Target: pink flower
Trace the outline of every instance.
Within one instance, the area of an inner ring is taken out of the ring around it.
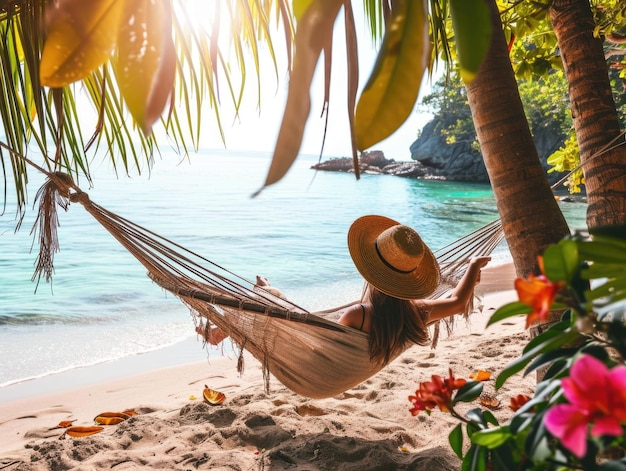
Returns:
[[[562,380],[562,386],[563,394],[570,404],[559,404],[552,407],[547,413],[544,420],[545,426],[551,434],[560,439],[563,446],[580,458],[584,457],[587,451],[587,429],[591,424],[591,436],[598,437],[604,435],[619,436],[623,433],[622,424],[626,422],[626,367],[621,365],[609,370],[604,363],[589,355],[582,355],[572,366],[569,377]]]

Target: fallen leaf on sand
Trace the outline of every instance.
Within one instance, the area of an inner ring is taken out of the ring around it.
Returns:
[[[477,381],[486,381],[490,379],[491,375],[491,373],[487,371],[483,370],[478,370],[469,374],[469,378],[474,380]]]
[[[484,393],[480,397],[480,403],[484,406],[490,409],[495,409],[499,407],[500,403],[500,401],[495,397],[489,394]]]
[[[72,437],[83,437],[95,434],[101,432],[104,428],[100,426],[92,426],[86,427],[80,426],[68,427],[64,432],[59,438],[65,438],[66,434]]]
[[[94,422],[101,425],[115,425],[120,423],[130,418],[130,415],[120,412],[105,412],[100,414],[94,418]]]
[[[211,389],[205,385],[205,389],[203,391],[203,396],[206,402],[212,405],[218,405],[224,402],[226,396],[222,393]]]
[[[76,419],[72,420],[68,420],[59,422],[58,426],[54,428],[66,428],[71,427],[73,423]]]

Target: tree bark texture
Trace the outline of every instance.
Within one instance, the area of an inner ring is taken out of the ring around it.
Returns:
[[[557,242],[569,233],[569,228],[554,196],[540,161],[523,108],[508,51],[497,6],[495,0],[485,0],[491,11],[493,30],[489,51],[475,79],[466,86],[473,119],[484,160],[494,193],[505,234],[518,276],[525,277],[530,273],[538,274],[537,258],[548,246]]]
[[[565,74],[569,84],[569,94],[574,125],[580,152],[580,158],[585,179],[588,201],[587,222],[588,228],[626,223],[626,146],[622,135],[614,144],[623,144],[597,157],[593,157],[621,134],[620,124],[612,94],[608,73],[608,69],[603,50],[603,40],[593,36],[594,22],[590,5],[588,0],[555,0],[550,9],[551,20],[558,42]]]

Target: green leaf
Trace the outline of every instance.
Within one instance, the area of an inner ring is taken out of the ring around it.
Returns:
[[[526,304],[516,301],[504,305],[497,309],[487,322],[487,327],[495,323],[511,317],[528,314],[532,312],[532,308]]]
[[[401,126],[413,111],[418,95],[424,72],[427,68],[430,58],[430,44],[428,30],[428,20],[425,0],[399,0],[392,3],[392,12],[388,22],[383,40],[373,71],[360,96],[355,113],[355,138],[358,150],[365,150],[391,135]]]
[[[604,283],[591,291],[587,292],[586,297],[588,301],[592,301],[605,298],[607,303],[611,303],[619,301],[626,298],[626,278],[621,278],[619,279],[611,280]]]
[[[602,471],[626,471],[626,461],[625,463],[623,459],[621,460],[616,460],[608,461],[600,465],[598,469]]]
[[[578,352],[579,348],[560,348],[549,352],[547,352],[539,356],[529,365],[527,369],[527,373],[531,372],[545,365],[551,365],[557,361],[557,360],[566,359],[573,356]]]
[[[463,458],[462,451],[463,453],[463,438],[462,423],[458,423],[453,429],[450,433],[448,438],[452,449],[459,459]]]
[[[580,257],[584,260],[600,263],[615,264],[626,264],[626,244],[620,241],[610,240],[602,240],[589,241],[577,241]]]
[[[481,64],[489,49],[492,32],[492,28],[490,10],[484,0],[450,0],[450,9],[452,20],[452,25],[454,32],[461,77],[465,83],[471,82],[475,77]]]
[[[489,449],[493,449],[499,447],[512,437],[512,434],[508,428],[509,427],[499,427],[486,430],[482,430],[473,434],[471,440],[474,444],[485,447]]]
[[[533,358],[540,354],[560,347],[563,345],[570,343],[578,337],[578,333],[573,331],[567,331],[556,335],[544,342],[534,346],[534,347],[524,351],[523,355],[508,365],[498,376],[496,380],[496,389],[500,388],[508,378],[522,370]],[[543,334],[544,336],[548,331]]]
[[[146,135],[150,134],[152,125],[162,113],[173,90],[176,67],[176,56],[172,39],[172,21],[170,3],[165,1],[137,0],[127,0],[124,18],[132,18],[132,21],[123,21],[119,31],[118,51],[114,66],[120,91],[133,117]]]
[[[482,409],[478,408],[475,408],[468,411],[465,415],[471,422],[467,424],[468,428],[467,432],[470,439],[474,433],[487,427],[487,422]]]
[[[548,247],[545,251],[543,257],[544,270],[547,277],[553,282],[562,281],[570,282],[577,272],[581,264],[578,252],[578,244],[572,240],[563,240],[557,244]]]
[[[488,459],[487,454],[487,449],[483,447],[472,445],[468,453],[471,457],[471,471],[486,471]]]
[[[551,339],[559,335],[560,335],[570,327],[570,320],[566,319],[552,325],[549,329],[545,331],[533,338],[527,343],[523,349],[524,354],[525,353],[532,349],[534,349],[537,345],[542,344]]]
[[[458,402],[470,402],[476,399],[482,392],[483,388],[483,384],[481,382],[472,381],[468,382],[458,390],[453,400],[453,404],[456,404]]]
[[[524,413],[524,414],[515,415],[511,420],[509,426],[510,430],[512,434],[516,435],[520,433],[526,429],[530,425],[531,425],[535,414]]]
[[[596,241],[604,238],[610,239],[616,241],[621,241],[626,242],[626,225],[610,225],[608,226],[602,226],[590,228],[589,231]]]
[[[50,2],[46,17],[47,21],[47,34],[40,65],[40,77],[42,85],[58,88],[84,78],[91,72],[106,62],[110,57],[116,42],[124,5],[122,0],[60,0],[56,2]]]
[[[496,417],[490,411],[486,410],[484,412],[483,410],[483,415],[486,422],[496,426],[500,425]]]

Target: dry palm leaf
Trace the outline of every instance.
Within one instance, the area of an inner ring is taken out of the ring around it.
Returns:
[[[81,426],[73,426],[75,427],[70,427],[65,430],[63,434],[58,439],[63,439],[67,435],[74,437],[83,437],[95,434],[101,432],[104,428],[100,426],[91,426],[87,427]]]
[[[51,429],[49,430],[52,430],[58,428],[67,428],[71,427],[73,423],[76,419],[72,420],[68,420],[59,422],[59,424]]]
[[[495,396],[485,393],[483,393],[480,397],[480,404],[490,409],[496,409],[500,406],[500,402]]]
[[[94,422],[100,425],[115,425],[120,423],[130,418],[130,414],[119,412],[105,412],[100,414],[94,418]]]
[[[205,385],[203,392],[203,396],[206,402],[212,405],[217,405],[221,404],[225,401],[226,397],[223,393],[211,389]]]

